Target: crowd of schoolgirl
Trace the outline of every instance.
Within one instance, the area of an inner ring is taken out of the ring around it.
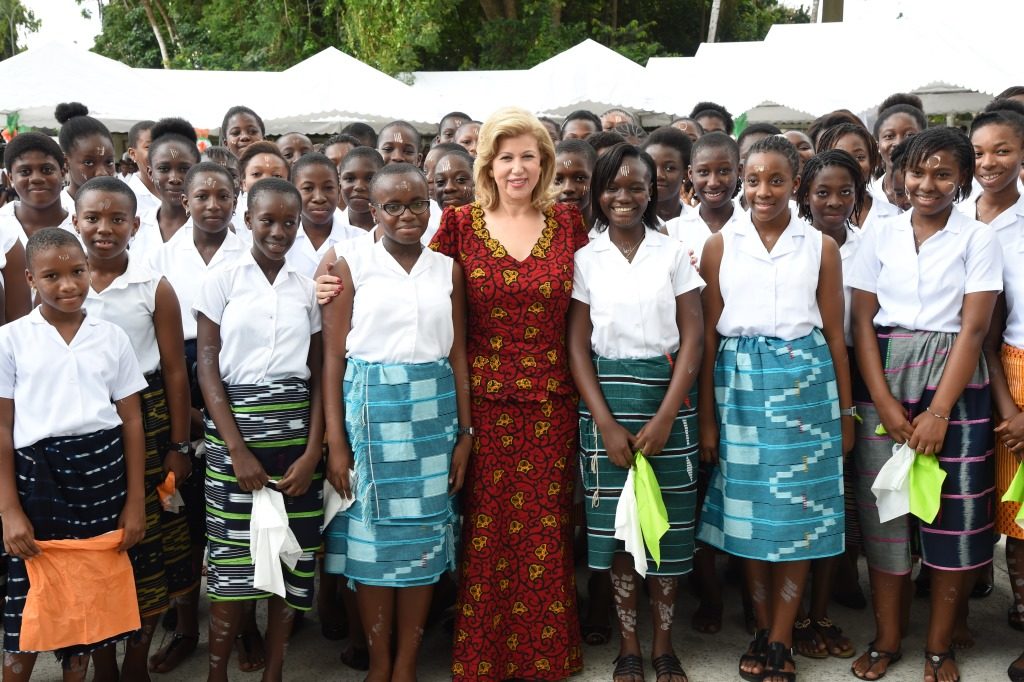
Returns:
[[[879,679],[902,658],[914,564],[920,560],[931,596],[923,670],[925,682],[959,680],[954,650],[966,642],[966,597],[990,582],[995,539],[1003,533],[1014,599],[1008,625],[1024,631],[1024,567],[1017,504],[1000,502],[1024,451],[1024,312],[1015,303],[1024,290],[1024,197],[1024,86],[1007,90],[964,130],[928,124],[919,100],[900,94],[884,102],[872,130],[847,110],[821,116],[806,133],[750,124],[734,140],[732,116],[721,106],[703,102],[687,117],[647,133],[628,111],[575,112],[560,123],[507,109],[482,124],[457,111],[443,118],[429,146],[409,123],[354,124],[318,145],[296,132],[269,142],[257,112],[235,106],[223,117],[222,146],[199,151],[193,126],[180,119],[140,122],[128,133],[129,154],[139,170],[125,182],[115,175],[111,133],[79,103],[58,107],[59,134],[21,133],[5,146],[4,167],[17,199],[0,208],[4,324],[0,329],[0,504],[6,565],[3,680],[30,680],[37,652],[21,643],[29,565],[49,541],[113,535],[132,563],[140,628],[56,650],[67,680],[83,680],[91,664],[98,680],[153,680],[179,666],[198,646],[201,578],[209,601],[209,681],[226,681],[233,652],[241,669],[283,680],[288,638],[302,614],[317,605],[324,637],[350,640],[341,660],[375,680],[415,680],[422,631],[457,591],[455,641],[478,637],[458,624],[499,591],[513,590],[516,616],[531,609],[530,584],[510,584],[499,568],[490,585],[456,586],[462,551],[478,540],[472,528],[509,522],[480,514],[459,492],[484,449],[477,370],[489,361],[467,350],[468,290],[482,277],[450,243],[456,217],[476,216],[483,184],[495,185],[500,163],[539,166],[523,176],[580,231],[566,280],[567,314],[554,330],[579,399],[573,448],[579,514],[576,553],[587,558],[586,612],[567,620],[574,632],[516,630],[500,642],[479,638],[480,664],[452,663],[456,679],[563,679],[581,668],[580,644],[601,645],[618,633],[617,682],[645,679],[638,620],[641,576],[651,603],[652,649],[647,656],[659,682],[687,680],[671,637],[681,577],[690,574],[700,600],[692,627],[711,635],[722,627],[722,597],[715,557],[725,553],[739,569],[751,643],[737,664],[742,679],[781,682],[797,677],[793,656],[854,658],[856,645],[827,615],[830,599],[856,603],[856,557],[866,556],[877,631],[850,669],[858,679]],[[904,443],[945,472],[938,513],[931,523],[906,515],[881,523],[871,485],[896,444]],[[640,454],[655,472],[669,519],[658,562],[628,554],[618,533],[617,504]],[[300,551],[282,570],[283,592],[257,590],[251,550],[254,494],[275,492]],[[177,513],[164,507],[158,487],[170,480],[185,504]],[[474,217],[473,232],[497,255],[504,246]],[[557,608],[575,610],[575,583],[567,577]],[[528,258],[541,259],[554,235],[549,224]],[[156,652],[149,650],[162,619],[173,632]],[[323,516],[327,498],[349,501],[331,520]],[[520,559],[544,569],[548,546]],[[538,481],[550,494],[573,497],[573,489]],[[268,599],[266,626],[257,623],[254,603]],[[545,653],[540,638],[563,642],[565,650]],[[515,288],[520,271],[506,268],[503,285]],[[1007,672],[1024,680],[1024,654]],[[507,152],[509,140],[524,140],[526,152]],[[526,123],[511,134],[502,117]]]

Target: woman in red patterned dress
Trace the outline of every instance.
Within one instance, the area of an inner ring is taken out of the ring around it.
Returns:
[[[569,372],[565,347],[566,315],[571,293],[574,251],[588,242],[583,221],[577,207],[553,203],[554,148],[543,125],[525,110],[510,108],[495,113],[480,129],[475,170],[477,202],[445,211],[432,247],[458,260],[466,272],[469,322],[468,326],[475,441],[462,497],[464,528],[452,668],[454,680],[563,679],[583,668],[573,568],[570,518],[577,434],[577,399]]]

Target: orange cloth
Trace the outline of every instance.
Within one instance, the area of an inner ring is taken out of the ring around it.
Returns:
[[[1008,488],[1019,467],[1020,460],[1003,445],[997,436],[996,443],[996,532],[1019,540],[1024,538],[1024,530],[1014,521],[1021,505],[1013,502],[1001,502],[1001,498]],[[1019,408],[1024,406],[1024,349],[1020,349],[1004,344],[1001,350],[1002,364],[1012,398]]]
[[[127,553],[118,551],[125,531],[119,530],[88,539],[37,541],[41,554],[25,562],[29,581],[29,588],[22,617],[20,645],[24,651],[51,651],[71,646],[92,644],[139,629],[141,625],[132,566]]]

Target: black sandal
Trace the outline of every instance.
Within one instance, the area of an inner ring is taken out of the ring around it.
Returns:
[[[150,672],[162,674],[171,672],[194,653],[197,647],[199,639],[198,634],[190,635],[174,632],[171,636],[171,640],[151,656],[148,661],[148,668]],[[153,661],[159,657],[159,661]]]
[[[613,673],[613,681],[620,678],[629,677],[635,680],[644,680],[644,675],[643,664],[641,656],[632,654],[618,656],[613,662],[615,666]]]
[[[1024,653],[1011,664],[1007,670],[1007,674],[1011,682],[1024,682],[1024,667],[1018,667],[1014,664],[1020,663],[1024,663]]]
[[[939,678],[939,672],[946,661],[952,661],[955,663],[956,659],[954,650],[950,649],[949,651],[936,653],[925,650],[926,663],[931,667],[934,679],[938,682]],[[960,682],[959,672],[953,682]]]
[[[758,630],[750,644],[746,653],[741,656],[739,664],[739,674],[741,678],[750,682],[760,682],[763,676],[763,672],[765,667],[768,643],[768,630]],[[762,671],[758,673],[751,672],[744,670],[744,664],[760,666]]]
[[[681,678],[688,681],[688,677],[677,656],[673,653],[665,653],[653,659],[652,664],[656,673],[656,681],[665,676]]]
[[[875,649],[874,642],[870,642],[866,653],[870,659],[870,663],[867,669],[862,673],[858,673],[855,668],[851,665],[851,672],[858,678],[862,680],[871,680],[871,682],[876,682],[881,679],[887,674],[890,667],[901,660],[902,656],[902,651],[891,652]],[[873,671],[874,666],[884,661],[888,661],[885,672],[882,673],[875,678],[870,678],[864,676]]]
[[[761,682],[772,679],[782,678],[786,682],[795,682],[797,675],[791,649],[781,642],[769,642],[764,671],[761,677]],[[787,664],[793,665],[794,671],[785,671],[784,669]]]

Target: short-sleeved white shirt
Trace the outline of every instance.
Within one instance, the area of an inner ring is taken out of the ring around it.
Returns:
[[[676,297],[693,290],[698,290],[705,284],[690,263],[688,251],[679,241],[648,228],[631,264],[611,241],[607,230],[576,253],[572,298],[589,306],[592,325],[591,348],[598,356],[614,359],[645,359],[676,352],[680,346],[676,310]]]
[[[293,244],[286,254],[286,259],[293,269],[303,275],[312,278],[324,255],[338,243],[364,235],[365,231],[351,226],[346,222],[341,224],[335,216],[330,233],[319,248],[314,248],[304,228],[299,227]]]
[[[320,309],[315,297],[315,284],[311,279],[297,272],[286,262],[271,284],[250,252],[246,252],[232,263],[208,275],[195,298],[190,313],[195,316],[201,313],[220,326],[221,348],[219,357],[221,376],[228,385],[261,384],[292,378],[307,379],[311,376],[308,364],[310,337],[321,330]]]
[[[347,340],[347,356],[370,362],[411,364],[435,361],[449,356],[454,340],[451,297],[453,289],[452,276],[454,260],[442,254],[425,248],[408,274],[385,249],[383,241],[358,246],[354,258],[351,253],[342,254],[352,274],[355,291],[351,327]]]
[[[181,309],[184,339],[188,341],[196,338],[197,326],[191,311],[192,306],[201,285],[207,275],[231,264],[246,252],[246,248],[234,233],[228,230],[223,243],[213,256],[208,265],[204,262],[195,245],[193,234],[194,228],[187,230],[183,228],[156,251],[150,264],[151,269],[168,279],[178,298]]]
[[[12,207],[11,212],[0,215],[0,247],[7,245],[4,253],[10,250],[15,238],[21,242],[23,246],[27,244],[28,236],[13,209],[21,202],[16,201],[11,203]],[[74,226],[73,221],[74,210],[72,206],[65,219],[57,226],[74,234],[82,242]]]
[[[136,259],[130,256],[126,272],[115,278],[101,293],[89,288],[85,307],[90,316],[111,322],[126,332],[135,352],[141,370],[145,375],[160,368],[160,357],[154,322],[156,290],[162,278]]]
[[[76,213],[75,200],[70,194],[66,186],[62,191],[60,195],[61,206],[70,214]]]
[[[15,400],[13,443],[15,448],[29,446],[45,438],[82,435],[119,426],[122,422],[113,403],[145,389],[147,385],[127,335],[117,325],[88,314],[70,344],[66,343],[55,328],[42,317],[37,306],[31,313],[0,328],[0,397]]]
[[[155,255],[165,243],[159,226],[157,214],[159,205],[144,214],[140,214],[140,225],[129,246],[130,253],[137,258],[139,262],[148,266],[153,264]],[[178,230],[190,230],[194,226],[190,215]]]
[[[149,212],[158,208],[161,204],[161,200],[148,189],[143,182],[139,174],[132,174],[127,182],[128,186],[135,193],[137,201],[137,215],[140,217]]]
[[[667,235],[681,241],[687,251],[692,251],[698,265],[700,261],[703,248],[706,241],[713,233],[701,216],[697,207],[685,211],[677,218],[667,221],[666,225]],[[728,221],[723,225],[723,229],[730,224],[743,219],[744,210],[737,205]]]
[[[1003,289],[1005,293],[1007,312],[1006,327],[1003,334],[1003,343],[1019,348],[1024,348],[1024,194],[1015,204],[997,216],[989,225],[998,239],[1003,255]],[[976,202],[961,202],[960,207],[972,217],[976,214]]]
[[[852,330],[852,300],[853,290],[849,283],[856,254],[860,246],[861,232],[855,227],[848,224],[846,231],[846,240],[843,245],[839,247],[844,285],[844,335],[847,346],[853,347]]]
[[[422,245],[429,245],[435,235],[440,227],[441,218],[443,210],[431,201],[429,210],[430,212],[427,227],[421,239]]]
[[[770,252],[766,249],[749,217],[728,226],[720,232],[725,243],[719,274],[719,283],[724,306],[716,328],[720,336],[739,337],[764,336],[790,340],[806,336],[815,328],[822,328],[821,314],[817,301],[822,245],[822,234],[791,211],[791,220]]]
[[[915,251],[915,240],[911,221],[913,210],[882,222],[864,233],[850,278],[850,287],[876,294],[880,308],[874,319],[875,327],[897,326],[912,330],[956,333],[960,331],[963,296],[969,293],[1002,290],[1002,256],[993,230],[988,226],[969,218],[959,211],[953,210],[945,227],[922,244],[919,253]]]
[[[869,229],[874,225],[881,221],[900,215],[901,213],[900,209],[883,198],[872,197],[872,205],[862,225],[853,227],[856,231],[863,231]]]

